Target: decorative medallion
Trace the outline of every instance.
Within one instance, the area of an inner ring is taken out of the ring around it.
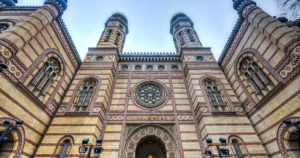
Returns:
[[[150,108],[159,106],[160,105],[165,101],[166,97],[166,91],[164,87],[160,84],[155,82],[149,81],[147,82],[145,82],[137,86],[134,93],[134,97],[137,103],[142,106]]]

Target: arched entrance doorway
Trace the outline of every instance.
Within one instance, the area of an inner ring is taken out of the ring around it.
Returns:
[[[136,157],[139,158],[166,158],[166,151],[165,146],[162,141],[158,137],[154,136],[148,136],[150,137],[145,137],[138,142],[136,150]]]
[[[9,155],[13,152],[14,144],[14,139],[13,135],[9,133],[9,134],[6,135],[6,136],[8,139],[1,142],[0,145],[0,158],[5,158],[9,157]],[[2,133],[4,132],[0,132],[0,135],[4,134]]]
[[[300,141],[299,136],[294,130],[289,136],[288,139],[288,144],[287,142],[288,146],[287,144],[288,148],[287,151],[289,156],[292,158],[299,158],[300,156],[300,147],[299,142],[300,144],[299,139]]]
[[[178,158],[178,149],[177,142],[169,131],[162,126],[158,125],[142,125],[142,126],[135,128],[135,130],[129,132],[126,137],[124,143],[123,158]]]

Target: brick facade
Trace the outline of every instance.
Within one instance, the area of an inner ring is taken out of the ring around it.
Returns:
[[[0,60],[9,66],[0,75],[0,123],[9,120],[14,123],[18,120],[23,120],[24,124],[11,134],[5,147],[0,147],[0,157],[59,157],[65,146],[69,142],[64,157],[87,157],[78,153],[83,138],[89,138],[89,144],[95,144],[96,138],[103,138],[103,151],[100,157],[111,158],[135,158],[139,152],[141,141],[156,140],[162,144],[163,154],[166,158],[200,158],[208,157],[203,153],[210,149],[216,157],[218,151],[206,143],[206,138],[212,138],[214,144],[219,144],[219,138],[225,138],[228,143],[225,148],[229,149],[231,157],[239,157],[234,142],[238,143],[242,157],[279,157],[299,157],[300,147],[294,146],[296,128],[282,124],[283,120],[296,121],[300,116],[299,98],[300,80],[299,72],[300,56],[299,20],[285,24],[272,17],[256,6],[255,2],[250,0],[235,0],[234,5],[240,17],[219,60],[216,60],[210,48],[202,46],[191,19],[183,13],[177,13],[171,18],[170,29],[177,53],[123,53],[126,36],[129,32],[127,17],[123,14],[118,12],[109,17],[96,47],[90,48],[82,62],[61,18],[67,4],[65,0],[47,0],[42,7],[16,7],[4,0],[0,0],[8,4],[0,10],[0,24],[7,24],[8,28],[0,34]],[[263,97],[259,96],[253,85],[241,70],[243,61],[248,58],[252,59],[256,66],[270,83],[270,90],[264,91]],[[157,105],[151,103],[141,104],[137,98],[140,85],[149,84],[158,85],[163,100]],[[46,75],[50,69],[46,62],[52,58],[57,61],[59,69],[57,76]],[[214,83],[216,104],[212,97],[207,85],[209,81]],[[43,84],[52,83],[41,96],[37,97],[37,92],[44,90]],[[41,72],[45,74],[35,86],[33,82]],[[91,91],[85,92],[84,84],[93,83]],[[6,128],[1,125],[0,135]],[[92,156],[99,157],[92,151]],[[81,107],[79,101],[86,105]]]

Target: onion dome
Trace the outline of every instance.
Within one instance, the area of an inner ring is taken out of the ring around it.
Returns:
[[[119,17],[127,23],[128,23],[127,17],[122,13],[121,12],[117,12],[111,15],[113,16],[110,17]]]
[[[187,17],[187,15],[186,14],[182,12],[177,12],[179,13],[174,14],[172,18],[171,19],[171,23],[174,21],[179,17]]]
[[[277,20],[283,23],[287,23],[288,21],[289,20],[285,17],[278,17]]]
[[[0,0],[0,8],[2,8],[8,6],[16,6],[15,2],[16,3],[18,3],[18,0]]]
[[[247,5],[253,3],[251,4],[256,4],[254,1],[250,0],[233,0],[233,8],[238,11],[239,10],[243,8]]]
[[[67,8],[67,0],[45,0],[45,4],[49,3],[53,4],[62,12],[66,10]]]

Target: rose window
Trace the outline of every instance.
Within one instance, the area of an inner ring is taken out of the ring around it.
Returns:
[[[166,98],[166,94],[165,90],[162,85],[159,84],[154,82],[146,82],[141,84],[136,88],[135,93],[135,100],[141,105],[147,107],[155,107],[160,105],[164,102]]]

